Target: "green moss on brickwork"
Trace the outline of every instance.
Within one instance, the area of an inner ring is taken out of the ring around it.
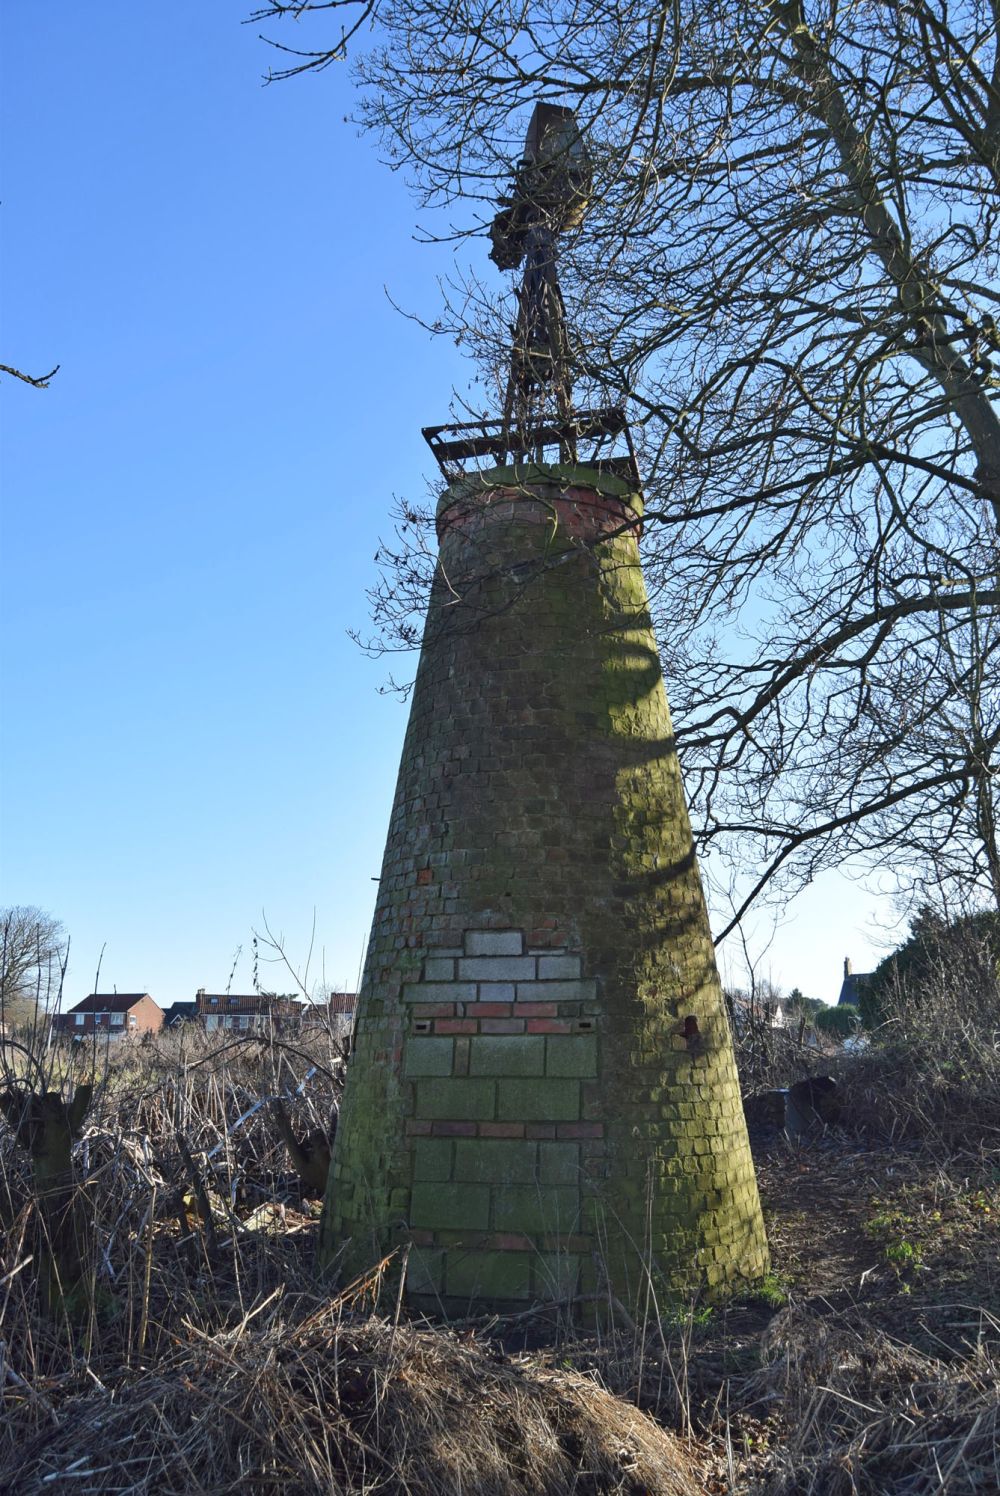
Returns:
[[[419,1080],[416,1085],[416,1116],[421,1119],[460,1120],[492,1120],[496,1109],[496,1082],[483,1079],[449,1079]]]
[[[512,1080],[502,1079],[498,1085],[498,1118],[502,1121],[572,1122],[579,1119],[581,1108],[579,1086],[577,1081],[564,1079],[550,1079],[546,1077],[544,1082],[526,1079]]]
[[[546,1075],[560,1077],[593,1077],[597,1075],[597,1040],[595,1035],[579,1036],[549,1037],[545,1070]]]
[[[488,1187],[479,1185],[430,1183],[414,1185],[411,1206],[411,1225],[416,1228],[434,1228],[458,1230],[473,1229],[486,1229],[490,1223],[490,1193]]]
[[[443,1288],[445,1253],[441,1250],[411,1249],[408,1259],[406,1277],[407,1289],[413,1294],[438,1296]]]
[[[539,1146],[539,1179],[543,1185],[579,1185],[581,1168],[580,1145],[573,1143],[541,1142]]]
[[[470,1074],[475,1075],[516,1076],[542,1076],[545,1070],[545,1039],[540,1036],[479,1036],[471,1047],[470,1056]]]
[[[561,1186],[511,1186],[498,1195],[494,1203],[494,1226],[502,1232],[525,1232],[534,1235],[571,1235],[578,1229],[580,1216],[580,1194],[577,1188]]]
[[[420,1182],[448,1181],[452,1176],[454,1144],[448,1139],[439,1139],[417,1138],[414,1154],[413,1178]]]
[[[454,1044],[451,1038],[413,1036],[406,1039],[404,1055],[404,1073],[407,1078],[451,1075],[454,1061]]]
[[[488,1301],[529,1298],[531,1291],[531,1259],[528,1253],[463,1252],[459,1250],[450,1254],[446,1269],[446,1293],[457,1298]]]
[[[540,1299],[563,1300],[572,1297],[579,1287],[581,1262],[579,1256],[573,1253],[541,1253],[534,1265],[535,1295]]]
[[[537,1144],[532,1142],[497,1140],[477,1138],[458,1140],[455,1146],[455,1179],[459,1181],[488,1182],[504,1186],[535,1181],[537,1174]]]
[[[432,598],[396,791],[359,1007],[358,1042],[350,1066],[322,1232],[326,1254],[345,1249],[345,1271],[361,1270],[405,1228],[389,1204],[414,1168],[444,1168],[405,1134],[406,1120],[456,1128],[521,1124],[552,1130],[537,1136],[539,1185],[492,1173],[485,1139],[456,1135],[452,1159],[474,1177],[417,1181],[408,1225],[422,1211],[447,1259],[434,1287],[449,1295],[512,1300],[541,1290],[526,1263],[546,1249],[535,1203],[543,1193],[580,1199],[582,1223],[623,1301],[643,1278],[645,1242],[656,1281],[679,1292],[694,1282],[729,1283],[765,1272],[768,1260],[732,1051],[634,531],[603,539],[583,535],[578,516],[594,512],[597,492],[640,511],[625,491],[581,470],[539,468],[494,472],[443,496],[442,558],[448,577]],[[474,1002],[477,981],[447,982],[448,964],[429,965],[434,982],[421,981],[424,957],[462,965],[467,930],[503,930],[556,935],[565,966],[565,994],[540,979],[521,999],[585,1002],[595,1035],[545,1035],[546,1074],[537,1073],[534,1044],[505,1050],[522,1058],[503,1068],[503,1046],[480,1034],[468,1048],[469,1076],[403,1069],[403,1047],[418,1066],[443,1065],[444,1048],[411,1048],[409,1004]],[[469,1221],[451,1219],[452,1208],[497,1230],[527,1236],[537,1251],[458,1254]],[[699,1022],[698,1052],[689,1052],[682,1035],[689,1015]],[[587,1134],[563,1134],[596,1123],[601,1154],[587,1155]],[[587,1281],[593,1251],[565,1254]],[[576,510],[564,495],[572,487],[590,490]]]

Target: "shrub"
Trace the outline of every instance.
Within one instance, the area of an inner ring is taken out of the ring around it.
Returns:
[[[909,939],[880,963],[860,994],[861,1015],[866,1027],[872,1028],[892,1017],[893,1022],[903,1018],[902,1009],[908,1004],[925,1007],[929,1000],[953,1003],[959,996],[968,1009],[970,1001],[977,1012],[984,1004],[996,1011],[998,969],[1000,965],[1000,914],[991,910],[970,914],[949,922],[925,905],[912,921]]]
[[[915,1137],[950,1148],[997,1141],[997,1119],[1000,1102],[1000,987],[997,964],[1000,918],[994,913],[977,914],[946,924],[924,910],[915,922],[909,940],[876,970],[868,1010],[871,1044],[864,1054],[856,1056],[844,1077],[850,1089],[849,1109],[876,1132]]]
[[[835,1006],[828,1006],[817,1012],[813,1020],[815,1026],[821,1033],[832,1036],[842,1041],[857,1032],[861,1025],[861,1016],[857,1007],[850,1004],[840,1004]]]

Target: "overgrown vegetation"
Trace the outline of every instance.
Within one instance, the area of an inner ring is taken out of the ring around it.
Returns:
[[[989,908],[948,920],[932,906],[923,906],[911,920],[909,937],[899,948],[884,958],[861,989],[859,1005],[864,1022],[871,1028],[885,1021],[898,1021],[931,1005],[959,1003],[976,1021],[997,1011],[1000,958],[1000,914]]]
[[[841,1040],[848,1038],[859,1031],[861,1026],[861,1019],[859,1011],[855,1005],[843,1003],[835,1006],[826,1007],[815,1015],[813,1021],[818,1032],[831,1035]]]
[[[16,1125],[0,1130],[0,1206],[4,1230],[0,1270],[0,1490],[48,1492],[64,1480],[80,1491],[359,1491],[556,1493],[566,1491],[684,1496],[697,1492],[682,1445],[649,1418],[573,1368],[510,1359],[485,1339],[408,1324],[379,1263],[364,1281],[336,1292],[317,1280],[314,1249],[320,1204],[310,1165],[331,1135],[343,1065],[336,1045],[323,1031],[298,1041],[218,1040],[189,1029],[154,1042],[65,1048],[46,1057],[44,1080],[26,1050],[7,1046],[8,1093],[23,1107],[38,1094],[69,1098],[92,1086],[74,1150],[72,1183],[82,1293],[50,1295],[39,1262],[54,1254],[45,1194]]]
[[[978,1139],[993,1153],[1000,1143],[1000,976],[997,914],[986,913],[948,923],[925,912],[914,922],[912,937],[878,968],[861,1010],[867,1013],[872,1044],[855,1057],[848,1071],[853,1122],[873,1134],[916,1141],[943,1154],[967,1147],[970,1139]]]
[[[43,1269],[47,1211],[15,1124],[0,1122],[0,1398],[0,1488],[17,1492],[301,1491],[519,1496],[523,1493],[744,1493],[756,1496],[926,1496],[998,1489],[1000,1293],[996,1222],[1000,1209],[1000,1024],[996,1002],[966,955],[907,981],[866,1049],[834,1054],[752,1022],[737,1037],[748,1075],[772,1084],[830,1070],[837,1076],[841,1121],[794,1141],[766,1127],[754,1140],[776,1274],[729,1303],[664,1306],[660,1315],[585,1329],[567,1304],[555,1313],[441,1326],[410,1322],[387,1263],[351,1286],[318,1282],[314,1260],[319,1204],[293,1164],[288,1135],[306,1161],[330,1134],[342,1062],[323,1032],[292,1042],[208,1039],[189,1030],[148,1043],[61,1050],[46,1057],[45,1089],[69,1101],[83,1085],[94,1087],[72,1153],[74,1200],[86,1219],[84,1304],[50,1297]],[[17,1083],[41,1082],[23,1050],[6,1049]]]

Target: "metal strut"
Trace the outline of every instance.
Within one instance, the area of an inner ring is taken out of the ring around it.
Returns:
[[[531,115],[523,153],[509,195],[503,197],[491,227],[491,258],[501,270],[523,269],[514,324],[507,386],[501,419],[424,428],[424,434],[447,478],[454,478],[466,462],[487,456],[501,466],[508,460],[544,463],[546,448],[558,447],[560,462],[578,464],[581,442],[590,443],[585,462],[639,484],[634,449],[624,413],[615,407],[575,412],[573,404],[571,345],[557,268],[558,235],[581,224],[589,202],[592,178],[590,160],[572,109],[540,102]]]
[[[525,266],[519,293],[503,419],[511,456],[543,458],[532,432],[539,423],[556,416],[561,426],[572,429],[572,381],[570,348],[563,300],[557,273],[557,234],[581,222],[590,193],[591,176],[589,160],[572,109],[539,103],[531,116],[523,156],[510,196],[504,200],[491,228],[491,257],[502,270]],[[570,435],[561,445],[561,460],[577,461],[576,443]]]

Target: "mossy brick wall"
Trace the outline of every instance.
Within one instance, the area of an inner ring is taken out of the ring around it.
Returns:
[[[421,1305],[514,1304],[609,1285],[626,1304],[642,1293],[646,1263],[669,1292],[702,1281],[718,1287],[767,1271],[767,1251],[732,1050],[639,559],[640,500],[619,482],[589,469],[501,469],[451,486],[439,505],[440,576],[432,595],[385,853],[323,1223],[323,1250],[349,1273],[362,1271],[392,1247],[409,1244],[407,1291]]]

